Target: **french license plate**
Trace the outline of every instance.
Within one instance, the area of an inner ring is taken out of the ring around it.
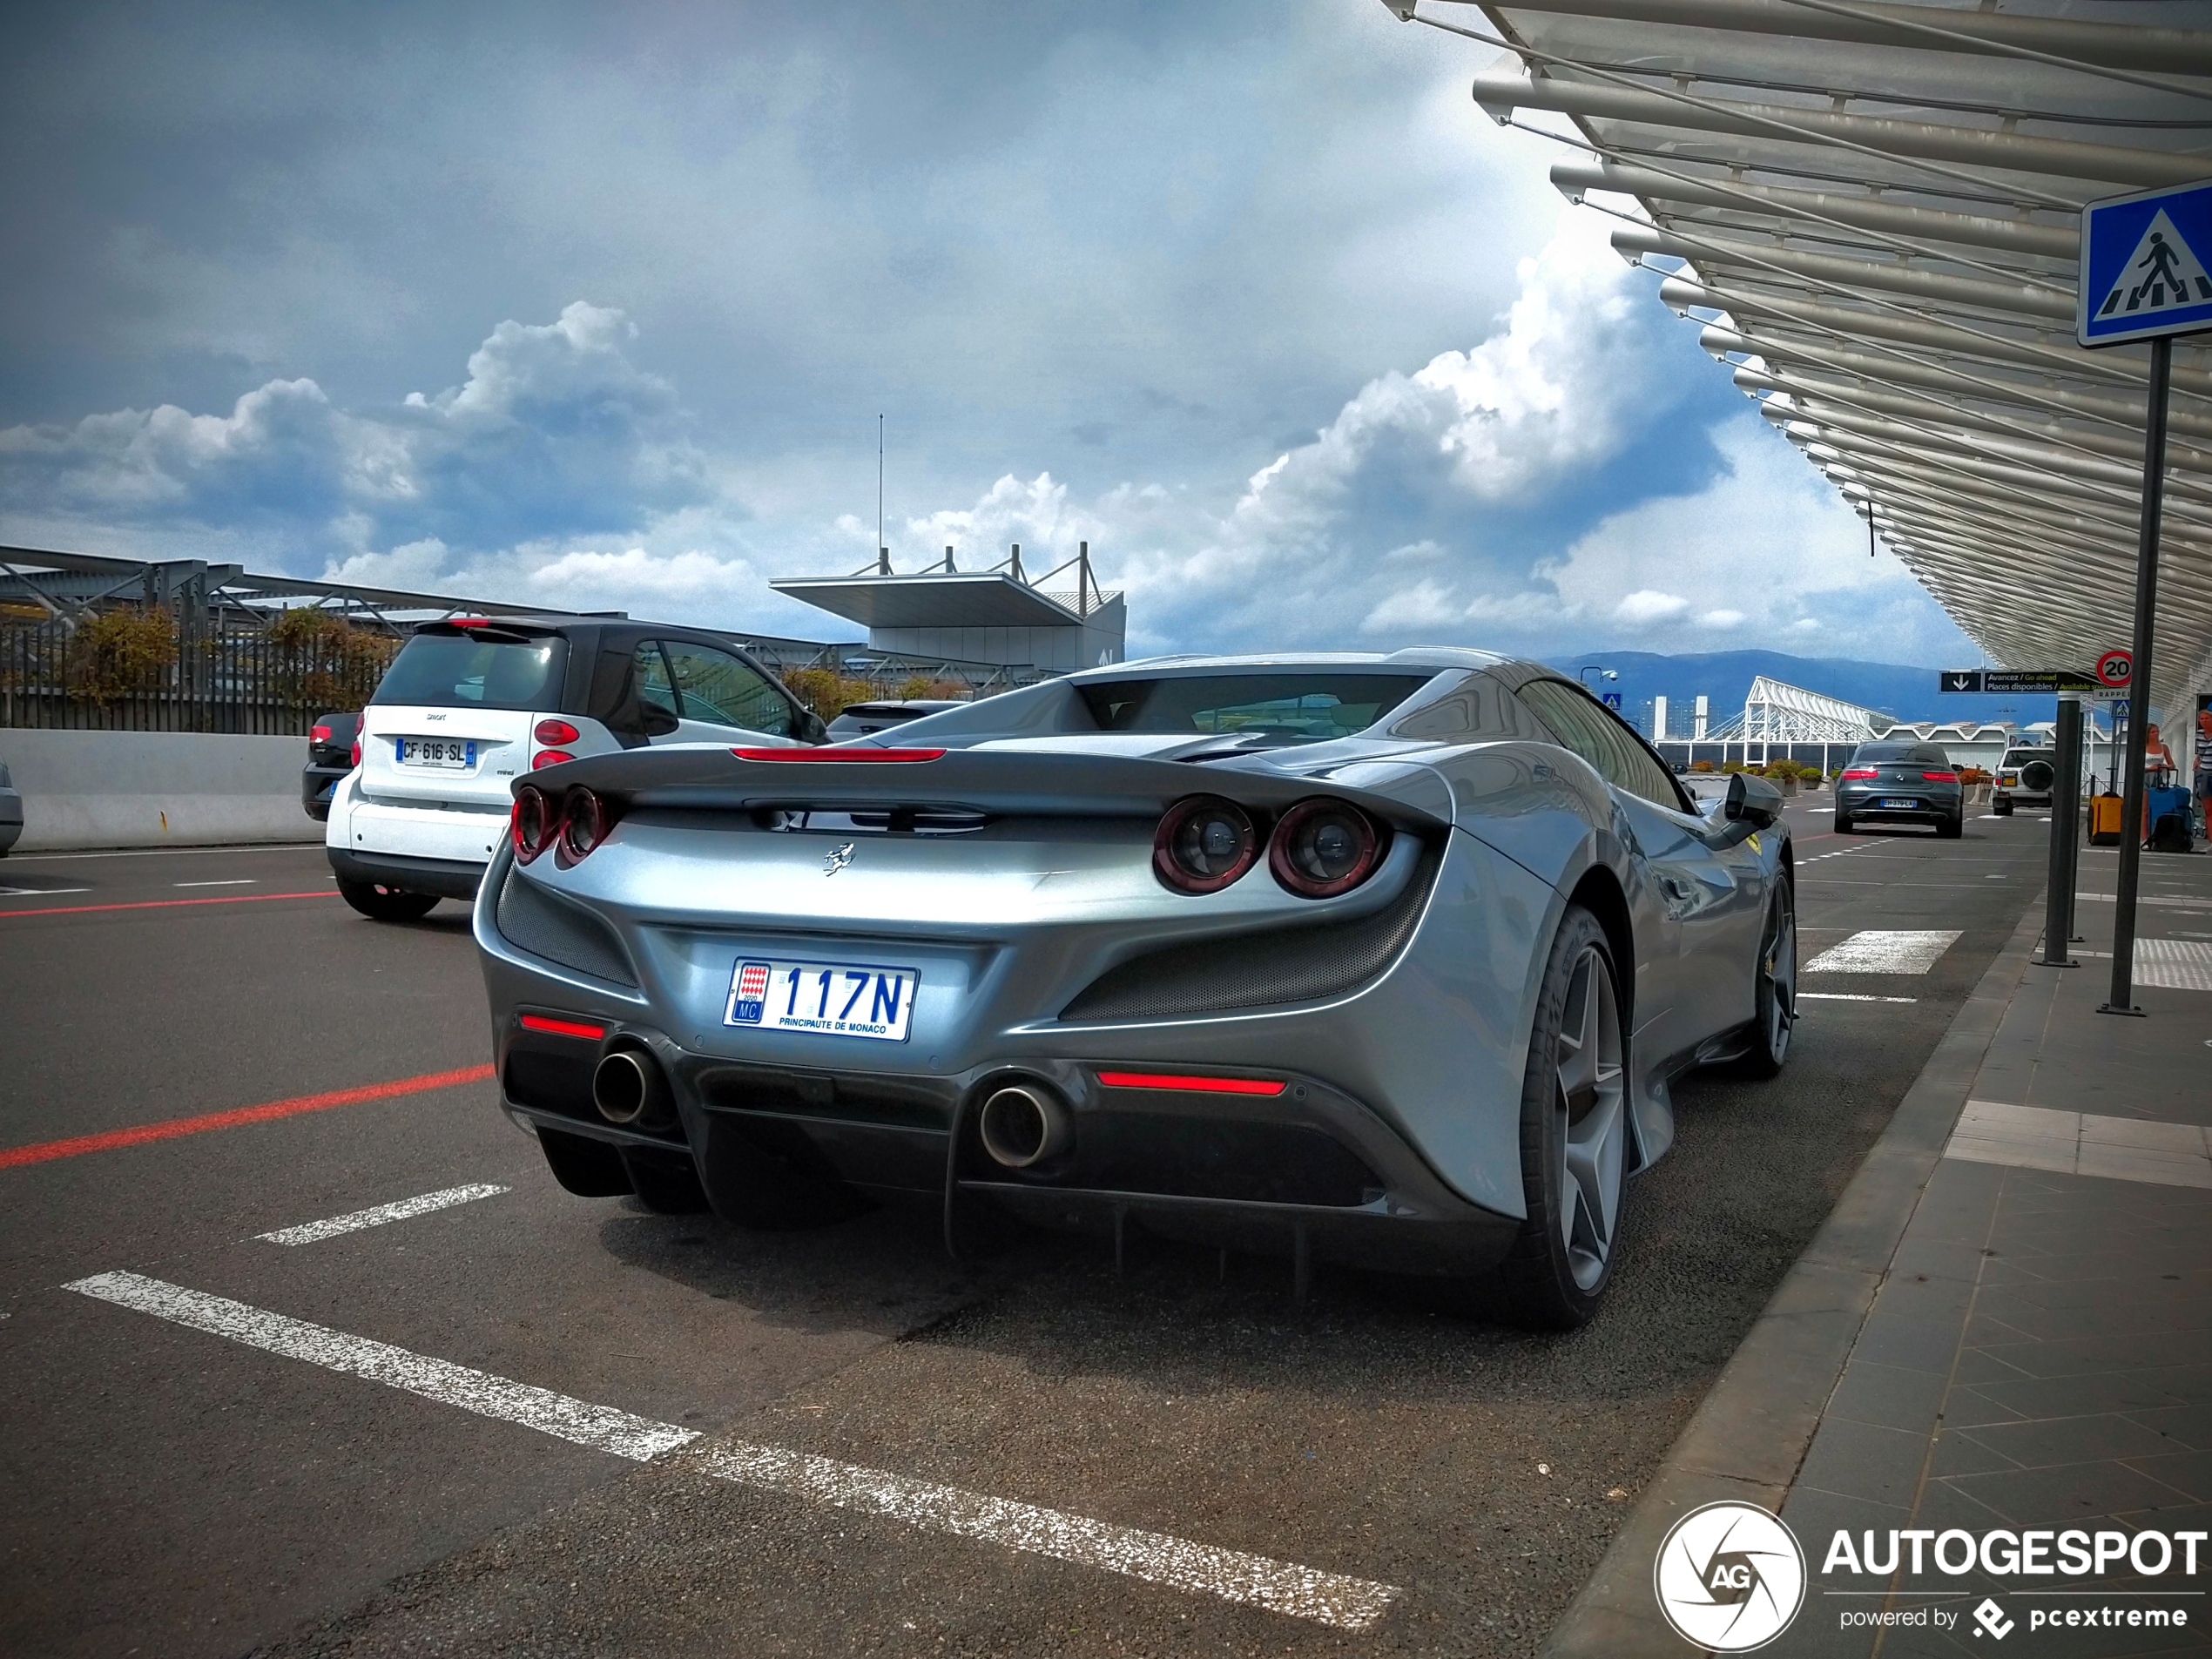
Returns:
[[[396,738],[396,759],[400,765],[442,769],[472,769],[475,764],[477,744],[472,740],[416,738]]]
[[[1879,807],[1888,809],[1911,810],[1919,808],[1921,804],[1917,799],[1901,798],[1883,798],[1877,803]]]
[[[908,1034],[919,977],[916,970],[897,968],[741,958],[735,966],[725,1005],[725,1025],[902,1042]]]

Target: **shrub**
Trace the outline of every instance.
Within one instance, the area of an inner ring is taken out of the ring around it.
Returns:
[[[95,616],[78,627],[70,643],[66,676],[70,689],[101,705],[122,697],[161,689],[165,670],[178,659],[178,636],[174,620],[165,610],[152,607],[117,609]]]
[[[364,702],[400,648],[401,640],[391,635],[355,627],[338,613],[310,605],[288,609],[268,625],[268,637],[280,653],[274,666],[278,688],[288,702],[315,711],[357,708]]]
[[[783,685],[823,720],[833,719],[850,705],[876,699],[879,689],[867,680],[846,677],[826,668],[804,668],[786,671],[780,676]]]
[[[1695,773],[1710,774],[1715,772],[1714,763],[1706,759],[1699,759],[1691,763],[1689,770]]]

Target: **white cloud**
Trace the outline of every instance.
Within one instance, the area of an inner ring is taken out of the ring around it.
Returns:
[[[1700,625],[1710,629],[1724,631],[1739,627],[1746,619],[1746,614],[1739,610],[1720,609],[1703,613],[1697,617]]]
[[[1688,610],[1689,602],[1683,597],[1645,588],[1629,594],[1615,606],[1612,613],[1615,618],[1632,626],[1641,626],[1679,617]]]

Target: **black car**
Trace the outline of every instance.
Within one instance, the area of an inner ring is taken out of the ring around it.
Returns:
[[[309,733],[309,759],[301,778],[302,803],[308,816],[318,821],[327,821],[334,789],[354,765],[354,743],[360,716],[355,712],[329,712],[318,717]]]
[[[1859,745],[1837,782],[1833,826],[1838,834],[1850,833],[1862,821],[1932,823],[1942,839],[1958,839],[1963,833],[1964,791],[1958,771],[1940,746],[1917,741],[1878,740]]]

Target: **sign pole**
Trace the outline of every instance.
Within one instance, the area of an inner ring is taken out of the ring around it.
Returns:
[[[2144,817],[2145,744],[2136,732],[2148,732],[2160,523],[2161,509],[2171,345],[2170,336],[2161,334],[2151,341],[2151,360],[2134,624],[2134,665],[2128,688],[2129,735],[2124,772],[2122,819],[2116,888],[2110,998],[2099,1011],[2139,1016],[2143,1013],[2132,1003],[2132,962]]]
[[[2068,953],[2074,876],[2069,827],[2079,804],[2080,705],[2078,694],[2060,693],[2056,708],[2055,750],[2056,772],[2053,781],[2051,832],[2048,852],[2044,948],[2038,965],[2061,968],[2078,966]]]

